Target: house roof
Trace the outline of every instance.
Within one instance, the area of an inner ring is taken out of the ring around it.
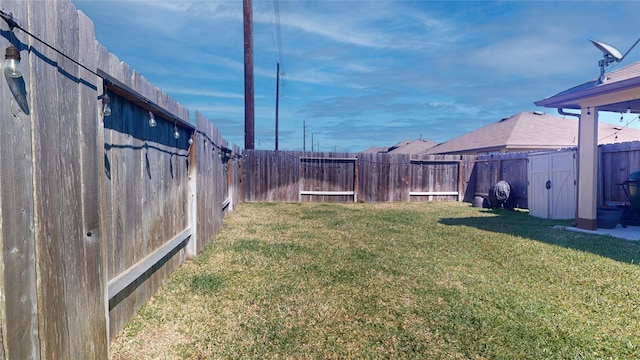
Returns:
[[[455,153],[459,154],[468,153],[480,153],[504,151],[519,151],[553,149],[577,146],[578,138],[578,120],[570,119],[538,112],[522,112],[450,140],[427,150],[427,154]],[[599,144],[640,140],[640,130],[600,122],[599,127]]]
[[[580,109],[580,101],[597,96],[607,95],[615,92],[638,89],[640,86],[640,61],[612,72],[605,74],[605,79],[601,84],[597,78],[560,92],[552,96],[535,102],[536,106],[541,106],[555,108]],[[634,113],[640,113],[640,99],[636,99],[617,103],[598,106],[599,111],[620,112],[625,112],[628,110]]]
[[[428,149],[437,145],[437,143],[433,141],[429,140],[424,140],[421,139],[417,140],[406,140],[394,145],[388,149],[388,153],[395,154],[415,154],[424,153]]]
[[[435,141],[419,139],[420,140],[411,140],[407,139],[409,140],[404,140],[395,144],[390,147],[373,147],[365,150],[361,153],[379,153],[402,154],[423,154],[428,149],[438,144]]]
[[[386,147],[371,147],[361,152],[364,153],[383,153],[387,152],[388,148]]]

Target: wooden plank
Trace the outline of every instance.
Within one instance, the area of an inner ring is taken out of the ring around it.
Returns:
[[[3,105],[0,109],[4,129],[0,136],[0,169],[6,169],[0,172],[0,258],[2,262],[0,269],[0,359],[23,359],[40,357],[36,277],[34,219],[34,191],[32,167],[34,156],[31,147],[32,142],[31,123],[29,103],[23,110],[16,99],[27,96],[24,85],[30,83],[29,67],[25,66],[22,78],[14,79],[6,77],[0,89],[0,100]],[[27,21],[27,3],[22,1],[9,1],[3,3],[3,10],[12,12],[16,20],[22,22]],[[29,44],[23,32],[17,31],[15,35],[21,43]],[[22,51],[23,64],[28,63],[28,52]],[[9,42],[0,37],[2,48],[8,47]],[[1,22],[2,30],[7,31],[6,23]]]
[[[411,158],[410,163],[415,164],[453,164],[460,163],[460,160],[451,160],[443,159],[439,160],[419,159],[412,159]]]
[[[330,196],[339,195],[347,195],[351,196],[355,194],[355,192],[353,191],[302,191],[301,190],[300,195],[326,195]]]
[[[460,192],[456,191],[429,191],[425,192],[409,192],[410,197],[411,196],[458,196]]]
[[[76,359],[95,356],[93,347],[102,340],[93,338],[105,332],[94,334],[91,322],[95,315],[88,312],[97,309],[90,304],[103,299],[92,299],[95,284],[86,286],[90,279],[88,273],[96,270],[87,268],[87,259],[82,205],[83,199],[80,143],[81,121],[77,118],[80,107],[80,87],[88,86],[80,77],[80,70],[75,63],[63,57],[57,56],[57,83],[59,122],[59,148],[57,153],[65,155],[60,156],[60,170],[63,176],[59,190],[62,196],[56,215],[61,213],[62,237],[55,246],[60,246],[63,251],[59,260],[62,261],[61,272],[57,274],[63,278],[65,297],[64,295],[62,309],[67,317],[69,342],[68,347],[69,358]],[[56,27],[58,41],[56,47],[73,59],[79,59],[80,36],[78,12],[70,1],[56,1],[56,8],[59,18],[65,25]],[[93,75],[89,80],[94,80]],[[106,350],[103,355],[107,355]]]
[[[191,236],[192,232],[192,228],[188,227],[175,236],[160,247],[146,256],[142,259],[108,282],[108,297],[111,298],[113,297],[132,283],[146,272],[163,258],[170,253]]]
[[[104,257],[103,259],[101,215],[100,184],[104,166],[104,158],[102,154],[104,144],[103,135],[103,127],[98,125],[97,112],[96,89],[99,80],[92,74],[85,70],[79,69],[80,81],[79,88],[80,98],[79,115],[77,119],[82,141],[76,141],[80,148],[81,193],[82,205],[82,231],[84,247],[84,252],[81,256],[84,263],[84,272],[86,276],[84,284],[80,284],[86,293],[85,315],[83,315],[84,329],[77,329],[87,333],[83,350],[82,356],[87,357],[92,355],[106,358],[108,354],[108,339],[106,318],[105,314],[108,310],[108,304],[105,298]],[[78,58],[81,63],[94,69],[98,55],[95,51],[95,34],[93,23],[86,15],[76,12],[78,16],[79,39],[78,52]]]
[[[300,160],[319,161],[329,162],[340,161],[356,161],[359,159],[356,157],[334,157],[336,158],[330,157],[299,157]]]
[[[111,130],[105,128],[105,121],[99,116],[100,131],[98,144],[102,146],[99,156],[102,157],[101,163],[103,167],[100,169],[99,186],[101,225],[100,223],[100,249],[102,253],[101,258],[103,266],[102,278],[104,302],[105,306],[105,318],[107,322],[107,342],[110,343],[110,331],[111,327],[107,294],[104,288],[109,279],[110,269],[110,258],[108,251],[114,240],[114,219],[112,187],[112,174],[111,163],[112,153],[105,148],[106,144],[111,144]],[[95,46],[96,62],[98,68],[102,67],[106,68],[108,63],[109,57],[107,49],[96,41],[94,45]],[[98,91],[103,88],[101,79],[98,82]]]
[[[72,340],[69,336],[69,324],[66,311],[65,246],[64,240],[68,236],[64,232],[62,221],[47,221],[61,217],[59,212],[65,208],[62,188],[65,175],[61,162],[62,153],[61,132],[70,130],[61,128],[61,115],[70,109],[58,95],[58,70],[50,64],[58,62],[58,55],[38,42],[30,41],[32,47],[41,55],[31,57],[31,78],[29,84],[32,102],[34,132],[35,190],[36,220],[34,225],[36,230],[36,246],[38,285],[38,308],[44,310],[39,312],[40,343],[41,357],[56,359],[71,358],[70,349]],[[31,5],[30,19],[31,31],[42,36],[45,41],[55,47],[61,48],[58,32],[59,21],[58,2],[52,0]]]

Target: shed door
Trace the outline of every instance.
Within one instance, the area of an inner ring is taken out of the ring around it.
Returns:
[[[528,202],[528,206],[530,211],[530,215],[537,217],[545,218],[549,218],[549,191],[546,187],[547,182],[549,179],[549,161],[546,155],[529,156],[529,165]]]
[[[564,152],[551,154],[550,159],[550,171],[551,187],[550,212],[549,217],[552,219],[570,219],[575,217],[576,202],[575,155],[574,151]]]
[[[570,219],[575,218],[576,204],[576,174],[575,151],[562,151],[549,153],[529,155],[529,175],[528,196],[530,215],[543,218],[554,219]]]

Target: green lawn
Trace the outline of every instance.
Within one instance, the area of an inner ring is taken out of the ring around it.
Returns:
[[[344,204],[257,204],[243,204],[225,220],[223,232],[195,259],[176,272],[112,343],[112,359],[207,359],[214,358],[361,359],[398,358],[417,359],[640,359],[640,247],[638,243],[551,228],[564,222],[536,219],[523,212],[479,209],[460,203]]]

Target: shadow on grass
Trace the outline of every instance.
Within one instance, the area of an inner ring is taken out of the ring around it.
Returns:
[[[570,221],[550,220],[536,218],[525,212],[502,210],[504,209],[488,210],[479,210],[484,214],[491,214],[495,216],[484,216],[460,218],[442,218],[439,222],[444,225],[473,227],[481,230],[512,235],[548,244],[591,253],[625,263],[639,264],[640,260],[640,242],[621,239],[605,235],[598,235],[574,232],[553,227],[557,225],[568,226]]]

